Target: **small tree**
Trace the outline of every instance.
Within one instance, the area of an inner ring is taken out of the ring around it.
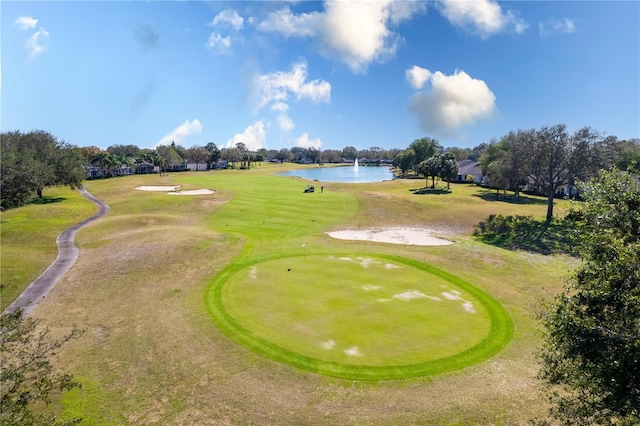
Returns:
[[[186,150],[185,153],[190,161],[193,161],[196,165],[196,171],[200,170],[199,169],[199,164],[202,163],[207,162],[211,155],[209,151],[203,147],[196,145]]]
[[[539,376],[551,387],[550,397],[553,404],[552,415],[565,424],[640,424],[640,175],[614,170],[610,172],[602,171],[599,177],[579,186],[585,201],[572,215],[581,221],[583,240],[583,263],[570,277],[564,292],[558,296],[543,320],[546,331],[545,342],[541,352],[542,369]]]
[[[31,404],[39,402],[49,405],[51,402],[50,395],[52,391],[67,391],[80,386],[70,374],[61,374],[56,372],[51,364],[50,359],[54,352],[70,340],[80,337],[83,332],[74,327],[72,331],[60,339],[52,339],[48,328],[39,331],[39,321],[22,315],[22,310],[0,316],[0,369],[2,377],[0,384],[0,424],[15,425],[68,425],[80,423],[81,419],[62,421],[53,414],[42,411],[33,412]]]
[[[406,150],[398,153],[394,159],[393,165],[400,168],[402,174],[406,174],[412,167],[415,162],[415,152],[410,148]]]
[[[435,188],[435,178],[439,176],[441,172],[441,161],[439,155],[434,155],[426,160],[421,162],[418,167],[419,172],[425,176],[426,181],[425,185],[428,186],[428,180],[430,176],[432,179],[431,189]]]
[[[454,154],[450,152],[445,152],[440,158],[440,178],[446,180],[447,184],[447,189],[450,189],[450,180],[458,175],[458,167],[456,159]]]

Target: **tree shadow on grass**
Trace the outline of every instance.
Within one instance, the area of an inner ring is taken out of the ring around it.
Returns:
[[[547,205],[547,199],[539,197],[528,196],[521,194],[516,199],[515,195],[508,195],[500,194],[498,197],[495,190],[482,190],[472,196],[478,197],[486,201],[493,202],[504,202],[512,204],[529,205]]]
[[[436,188],[426,187],[424,188],[410,189],[410,191],[414,193],[416,195],[421,195],[430,194],[434,195],[449,194],[452,192],[450,189],[442,188]]]
[[[529,216],[513,216],[491,215],[484,220],[477,224],[473,235],[484,243],[512,250],[520,250],[547,255],[552,254],[565,254],[576,256],[579,243],[579,234],[575,223],[568,220],[554,220],[548,224],[543,220],[539,220]]]
[[[67,199],[66,197],[60,197],[44,196],[40,198],[36,198],[29,202],[28,204],[34,204],[41,205],[50,204],[54,203],[61,202]]]

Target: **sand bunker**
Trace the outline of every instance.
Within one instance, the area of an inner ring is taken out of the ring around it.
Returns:
[[[177,185],[179,186],[140,186],[136,187],[137,190],[150,191],[158,191],[162,192],[175,191],[181,186]]]
[[[138,189],[136,190],[151,191],[166,192],[170,195],[208,195],[213,194],[216,192],[208,189],[198,189],[194,190],[178,191],[180,187],[179,185],[176,186],[139,186],[134,189]]]
[[[444,239],[431,236],[429,229],[409,228],[387,228],[385,229],[351,230],[336,231],[326,233],[333,238],[347,240],[356,240],[408,245],[430,246],[437,245],[448,245],[454,243]]]
[[[198,189],[196,190],[178,191],[174,192],[170,192],[167,194],[172,195],[209,195],[214,193],[216,191],[214,191],[207,189]]]

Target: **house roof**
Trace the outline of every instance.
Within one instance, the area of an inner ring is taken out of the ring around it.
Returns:
[[[458,167],[459,171],[458,174],[464,176],[468,175],[477,176],[481,176],[483,175],[482,171],[477,162],[470,160],[463,160],[458,163]]]

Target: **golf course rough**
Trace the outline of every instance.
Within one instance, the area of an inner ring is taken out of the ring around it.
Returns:
[[[211,281],[205,294],[207,308],[216,325],[230,338],[260,355],[304,370],[341,378],[369,380],[398,379],[439,374],[473,365],[494,355],[507,345],[513,335],[513,323],[507,312],[495,299],[461,279],[429,265],[402,257],[377,254],[341,255],[333,253],[324,255],[272,256],[232,263]]]

